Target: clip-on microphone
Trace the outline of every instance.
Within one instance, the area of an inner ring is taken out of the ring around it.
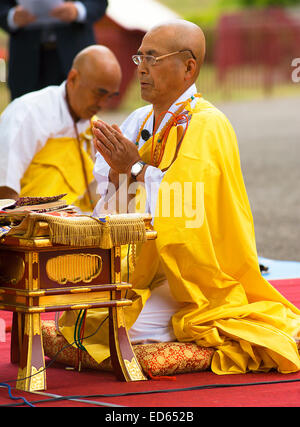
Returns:
[[[143,129],[141,132],[141,136],[144,141],[147,141],[151,136],[150,132],[146,129]]]

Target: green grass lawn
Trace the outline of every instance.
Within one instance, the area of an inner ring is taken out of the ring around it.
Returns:
[[[9,92],[5,84],[4,83],[0,83],[0,114],[8,104],[10,100],[10,97]]]
[[[161,3],[178,13],[181,17],[195,22],[202,26],[207,27],[213,27],[217,22],[219,18],[222,13],[238,9],[239,7],[236,0],[160,0],[160,4]]]
[[[200,12],[204,13],[206,11],[219,4],[219,0],[160,0],[160,4],[161,3],[174,10],[179,14],[184,17],[188,15],[192,15],[192,14]]]

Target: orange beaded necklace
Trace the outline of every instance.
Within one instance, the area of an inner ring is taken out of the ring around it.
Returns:
[[[151,159],[151,165],[157,167],[160,163],[163,157],[169,133],[172,127],[178,125],[179,120],[186,120],[186,125],[182,140],[184,136],[187,129],[188,123],[187,115],[182,113],[187,105],[196,97],[201,97],[201,94],[197,93],[185,101],[175,104],[180,106],[174,113],[170,111],[163,111],[158,118],[157,123],[159,120],[160,116],[168,113],[172,115],[171,116],[159,133],[157,139],[156,146],[155,143],[155,137],[157,129],[157,126],[155,126],[152,138]],[[135,144],[138,146],[142,131],[149,118],[150,118],[153,112],[152,108],[144,120],[140,129],[137,136]]]

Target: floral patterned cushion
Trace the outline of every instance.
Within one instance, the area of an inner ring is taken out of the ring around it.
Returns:
[[[187,373],[203,371],[210,368],[211,360],[215,350],[211,348],[200,347],[193,343],[169,342],[165,343],[155,343],[138,345],[134,345],[133,348],[137,358],[144,372],[151,377],[173,375],[183,373]],[[42,330],[45,355],[52,359],[55,358],[56,361],[68,366],[78,366],[78,360],[79,354],[78,350],[73,347],[69,346],[67,342],[63,336],[57,333],[54,321],[44,321],[42,324]],[[98,370],[112,371],[111,363],[109,358],[99,364],[86,352],[80,351],[81,367]]]
[[[42,333],[44,349],[45,356],[49,357],[51,359],[55,359],[55,361],[63,364],[70,367],[74,367],[78,366],[78,357],[79,353],[77,349],[70,345],[62,335],[57,333],[55,322],[52,320],[42,321]],[[99,365],[87,352],[81,351],[80,355],[82,367],[99,370],[106,370],[111,371],[112,367],[109,359],[107,359]]]
[[[171,342],[166,342],[164,343],[155,343],[132,346],[141,366],[146,374],[150,373],[155,376],[173,375],[183,373],[187,373],[203,371],[209,369],[214,350],[215,349],[200,347],[193,343]]]

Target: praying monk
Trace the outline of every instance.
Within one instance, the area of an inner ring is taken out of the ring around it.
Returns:
[[[222,113],[198,93],[195,84],[204,58],[205,40],[202,30],[194,24],[181,20],[154,27],[145,35],[134,61],[137,65],[142,98],[150,104],[133,112],[120,128],[98,121],[93,125],[94,143],[98,151],[94,172],[104,194],[110,183],[116,182],[119,174],[127,176],[129,182],[143,184],[146,192],[146,210],[152,214],[158,236],[156,240],[147,242],[136,252],[136,266],[130,277],[133,288],[130,296],[133,300],[132,306],[126,308],[126,321],[132,343],[167,341],[194,342],[200,346],[216,348],[210,368],[217,374],[232,374],[275,369],[282,373],[291,373],[300,370],[300,360],[297,347],[297,339],[300,327],[300,312],[263,278],[260,272],[256,248],[253,221],[241,170],[237,141],[230,123]],[[107,322],[102,323],[108,314],[103,310],[88,310],[86,319],[83,345],[96,361],[100,362],[109,356]],[[75,313],[67,312],[61,320],[61,331],[70,344],[74,339]],[[101,198],[94,215],[105,212],[105,204]],[[169,201],[169,215],[164,214],[162,204]]]
[[[78,53],[74,60],[65,82],[58,86],[50,86],[44,89],[24,95],[10,103],[0,117],[0,198],[16,199],[20,196],[51,196],[67,192],[65,199],[68,204],[76,204],[84,211],[93,211],[93,194],[92,189],[94,160],[92,155],[93,151],[90,119],[104,106],[109,98],[118,94],[121,78],[121,71],[120,66],[115,56],[107,47],[99,45],[91,45]]]

